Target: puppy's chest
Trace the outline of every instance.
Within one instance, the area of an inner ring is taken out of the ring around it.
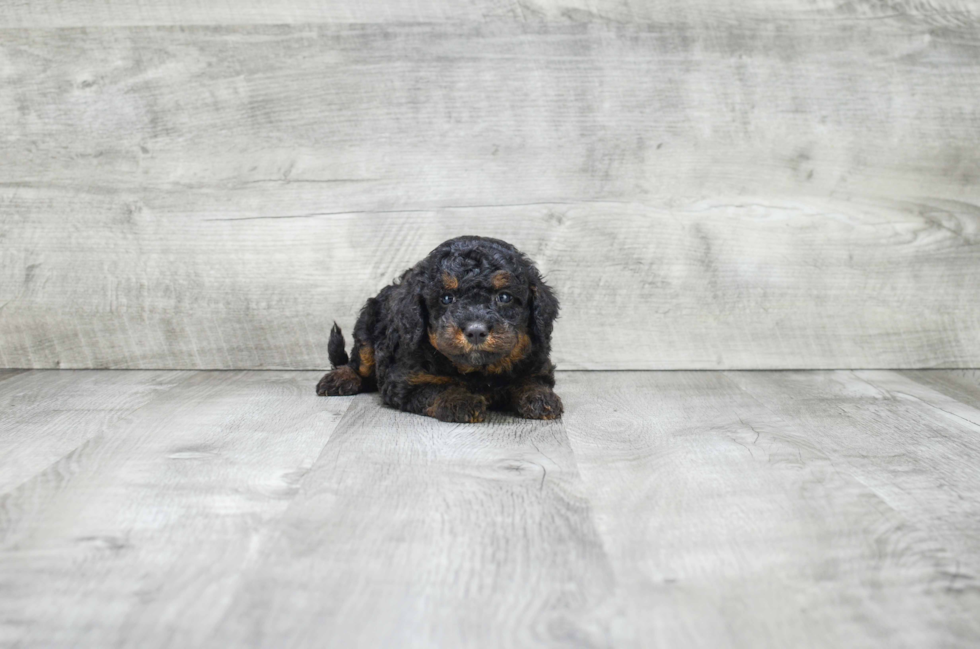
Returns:
[[[490,376],[479,374],[467,374],[460,377],[461,382],[472,392],[486,395],[490,395],[506,391],[513,383],[513,377],[506,376]]]

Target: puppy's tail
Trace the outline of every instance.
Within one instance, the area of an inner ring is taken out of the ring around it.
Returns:
[[[334,322],[331,331],[328,344],[328,357],[333,367],[336,368],[347,364],[349,360],[348,355],[345,350],[345,341],[342,333],[338,325]]]

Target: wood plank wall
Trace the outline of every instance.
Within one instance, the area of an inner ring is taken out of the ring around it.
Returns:
[[[334,318],[348,331],[363,300],[447,237],[470,232],[508,239],[536,258],[564,301],[555,341],[555,358],[562,369],[975,367],[980,363],[980,6],[975,2],[775,0],[665,2],[537,1],[260,1],[16,0],[0,8],[0,367],[225,368],[324,368],[327,329]]]

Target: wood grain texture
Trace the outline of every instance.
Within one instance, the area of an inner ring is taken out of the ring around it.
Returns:
[[[946,563],[934,585],[954,595],[972,613],[974,621],[980,620],[980,589],[976,588],[980,571],[980,474],[977,470],[977,459],[980,454],[980,409],[954,400],[894,372],[859,372],[755,374],[742,372],[732,377],[740,386],[761,400],[778,416],[796,421],[806,435],[817,437],[839,470],[855,477],[912,526],[934,542],[919,548]],[[911,542],[906,547],[911,554],[920,552]]]
[[[266,373],[193,373],[121,420],[109,425],[48,468],[0,498],[0,645],[21,647],[198,646],[228,604],[267,527],[286,509],[303,474],[310,468],[351,399],[315,399],[313,373]],[[39,387],[35,393],[55,407],[59,396]],[[21,434],[45,432],[32,420],[22,422]],[[107,400],[106,390],[90,390],[92,399]],[[169,376],[162,373],[147,382],[149,388]]]
[[[0,382],[14,377],[18,375],[26,372],[28,370],[16,369],[0,369]]]
[[[960,26],[975,21],[980,12],[980,7],[971,0],[890,0],[883,2],[876,0],[692,0],[684,3],[671,0],[520,0],[520,6],[525,17],[582,21],[603,20],[625,23],[668,22],[737,22],[741,20],[805,19],[811,21],[890,20]]]
[[[879,444],[882,432],[897,440],[888,457],[914,459],[915,429],[905,421],[902,409],[879,408],[875,429],[860,429],[850,408],[837,408],[833,398],[814,406],[806,397],[828,379],[824,373],[800,373],[784,384],[787,373],[731,374],[675,372],[671,373],[573,373],[562,375],[561,392],[567,403],[565,424],[628,615],[634,626],[634,646],[758,646],[787,647],[968,646],[980,637],[978,599],[971,573],[961,562],[978,557],[976,548],[963,547],[972,531],[959,529],[960,547],[949,546],[950,537],[906,515],[840,456],[843,437],[853,438],[847,446]],[[970,472],[978,457],[977,449],[970,447],[948,466],[930,465],[933,504],[959,509],[960,524],[969,525],[970,505],[956,503],[957,495],[968,498],[980,481],[975,471],[973,481],[958,491],[939,488],[940,476]],[[906,478],[894,460],[866,458],[898,491]],[[819,426],[812,426],[805,416],[827,405]],[[750,394],[738,387],[743,378],[751,385]]]
[[[304,477],[299,494],[280,524],[277,537],[267,545],[212,641],[259,647],[316,647],[326,640],[336,647],[613,646],[606,602],[612,594],[612,576],[561,424],[526,421],[507,416],[493,416],[486,425],[449,424],[380,407],[377,395],[359,395],[312,470]]]
[[[980,409],[980,370],[950,370],[944,371],[924,370],[900,371],[901,375],[926,386],[949,397],[975,408]]]
[[[525,23],[38,30],[7,30],[0,44],[0,133],[7,153],[0,162],[0,365],[13,367],[224,368],[323,368],[326,330],[335,318],[348,330],[363,301],[445,238],[466,232],[510,239],[538,260],[565,302],[554,350],[558,365],[572,369],[918,367],[968,367],[980,364],[980,206],[980,111],[978,107],[980,23],[938,28],[920,19],[864,20],[843,11],[841,21],[777,20],[634,25]]]
[[[381,407],[375,395],[329,399],[313,397],[314,372],[141,373],[152,398],[0,498],[0,645],[15,647],[544,647],[972,647],[980,641],[978,445],[976,404],[961,402],[897,372],[560,372],[557,387],[567,406],[563,422],[530,422],[496,414],[486,425],[454,425]],[[79,373],[33,372],[20,378],[21,408],[56,410],[59,396],[44,386]],[[93,405],[113,400],[106,384],[121,373],[91,372]],[[20,432],[61,443],[47,421],[21,418]]]
[[[170,25],[237,25],[325,23],[390,23],[475,21],[509,19],[521,19],[521,6],[513,0],[422,0],[410,2],[394,2],[390,0],[352,0],[323,2],[316,0],[280,0],[273,2],[262,0],[166,0],[162,2],[141,0],[75,0],[68,2],[53,0],[9,0],[0,7],[0,27],[35,28],[105,26]]]
[[[65,371],[61,372],[31,372],[9,377],[0,374],[0,444],[0,494],[6,493],[56,462],[91,438],[113,427],[164,392],[186,378],[186,372],[111,372]]]
[[[580,21],[613,21],[626,23],[788,18],[816,20],[849,18],[868,19],[912,18],[928,20],[940,25],[959,25],[975,19],[980,12],[972,0],[783,0],[607,0],[492,0],[392,2],[388,0],[352,0],[321,2],[310,0],[280,0],[274,3],[257,0],[210,0],[206,2],[191,0],[170,0],[151,2],[143,0],[75,0],[68,2],[53,0],[7,0],[0,8],[0,27],[63,27],[144,25],[289,24],[312,22],[347,23],[387,23],[492,20],[507,19],[521,21],[557,20]]]

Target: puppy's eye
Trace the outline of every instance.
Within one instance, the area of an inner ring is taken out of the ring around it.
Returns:
[[[455,297],[451,294],[446,294],[441,295],[440,302],[445,305],[451,304],[455,301]]]
[[[497,295],[498,302],[505,304],[510,303],[513,299],[513,297],[510,293],[502,292]]]

